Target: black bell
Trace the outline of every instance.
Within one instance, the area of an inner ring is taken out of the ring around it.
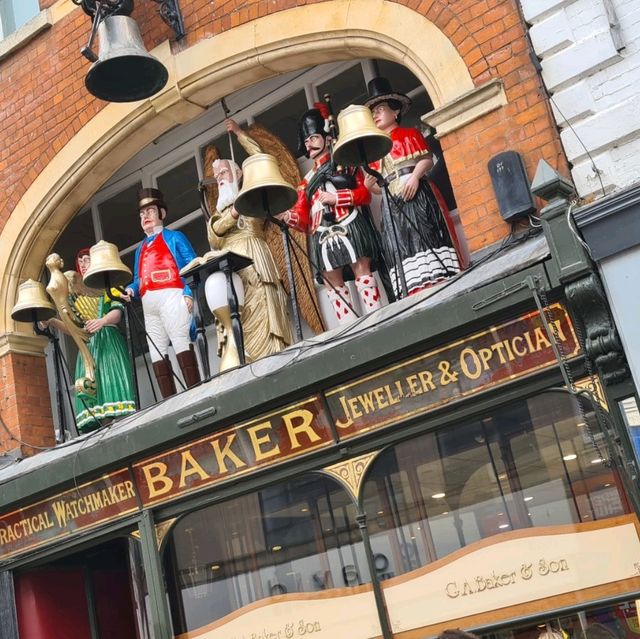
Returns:
[[[162,63],[146,51],[137,24],[133,18],[121,15],[105,17],[98,27],[98,33],[100,41],[100,56],[90,69],[85,80],[86,89],[96,97],[109,102],[132,102],[148,98],[162,89],[168,81],[168,71]]]

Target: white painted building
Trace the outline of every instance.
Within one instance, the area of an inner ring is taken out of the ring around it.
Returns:
[[[636,393],[623,403],[639,460],[640,458],[640,419],[636,403],[640,380],[640,194],[640,0],[520,0],[525,19],[530,26],[531,43],[540,61],[542,77],[550,95],[552,106],[567,156],[572,165],[572,175],[579,197],[590,204],[573,210],[574,220],[590,248],[592,258],[597,262],[635,384]]]
[[[572,176],[581,197],[597,197],[632,185],[640,181],[640,31],[640,2],[636,0],[520,0],[525,19],[530,26],[530,37],[535,51],[541,62],[543,79],[551,96],[554,113],[568,158],[573,165]]]

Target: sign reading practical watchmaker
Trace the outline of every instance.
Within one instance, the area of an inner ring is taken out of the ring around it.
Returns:
[[[323,408],[319,397],[315,396],[307,400],[211,435],[145,460],[134,465],[134,477],[144,505],[158,503],[192,491],[254,471],[263,466],[269,466],[330,445],[334,443],[328,416]]]
[[[347,439],[367,431],[392,424],[477,392],[482,391],[522,376],[557,364],[557,360],[539,312],[532,312],[522,317],[476,334],[447,346],[401,363],[327,392],[326,395],[340,438]],[[558,303],[549,308],[548,317],[565,356],[572,357],[579,353],[580,347],[567,313]]]
[[[139,509],[134,487],[129,471],[125,469],[110,474],[32,505],[7,514],[0,517],[0,555],[3,559],[71,534],[121,517]]]

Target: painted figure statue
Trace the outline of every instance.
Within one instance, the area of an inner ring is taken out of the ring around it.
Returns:
[[[386,260],[396,295],[402,294],[398,257],[401,263],[408,294],[412,294],[453,276],[460,271],[459,257],[452,239],[453,229],[445,202],[436,186],[428,179],[427,174],[433,165],[433,158],[422,135],[417,129],[400,127],[401,117],[408,111],[411,101],[409,97],[393,90],[387,79],[379,77],[370,81],[368,85],[369,96],[365,104],[370,108],[377,127],[391,136],[394,145],[389,154],[370,166],[381,172],[389,185],[389,201],[383,196],[382,206],[386,207],[392,228],[383,227],[382,231]],[[366,183],[373,192],[379,194],[380,190],[371,176],[367,176]]]
[[[366,208],[371,199],[371,193],[365,184],[364,175],[360,169],[348,169],[339,174],[335,171],[330,157],[323,105],[319,105],[303,114],[299,124],[299,155],[303,154],[312,159],[314,163],[312,168],[304,177],[298,188],[298,200],[292,209],[281,217],[288,225],[311,235],[311,263],[320,273],[338,322],[345,323],[355,319],[349,290],[344,281],[349,269],[353,275],[363,311],[367,313],[381,307],[380,293],[376,280],[372,274],[372,263],[377,261],[378,255],[376,232]]]
[[[265,219],[241,216],[234,208],[234,203],[240,187],[242,172],[234,161],[226,159],[215,159],[212,164],[213,172],[218,188],[218,195],[215,210],[207,226],[209,243],[213,250],[230,251],[252,258],[253,264],[239,272],[244,288],[244,305],[241,316],[244,338],[246,361],[255,361],[260,358],[280,351],[292,343],[291,327],[287,311],[287,297],[271,251],[265,239]],[[240,128],[235,121],[228,119],[225,123],[228,131],[234,133],[243,148],[251,155],[263,152],[258,143]],[[226,336],[222,335],[219,344],[226,348]]]
[[[123,312],[123,303],[105,293],[87,288],[81,279],[90,267],[90,249],[82,249],[76,257],[76,271],[62,272],[63,261],[58,254],[50,254],[45,263],[51,275],[47,290],[58,310],[59,317],[43,323],[69,334],[79,347],[75,370],[76,382],[75,413],[78,430],[82,433],[88,432],[104,424],[106,420],[135,412],[134,390],[131,363],[125,342],[118,328]]]
[[[191,291],[179,274],[180,270],[195,258],[195,253],[189,241],[182,232],[164,228],[163,223],[167,211],[162,192],[153,188],[142,188],[138,195],[138,206],[141,227],[146,237],[136,251],[135,256],[133,281],[127,288],[127,299],[141,297],[149,349],[154,371],[162,396],[167,397],[176,393],[176,388],[171,363],[168,357],[168,347],[171,342],[187,388],[201,382],[197,363],[190,339],[192,319],[193,299]]]

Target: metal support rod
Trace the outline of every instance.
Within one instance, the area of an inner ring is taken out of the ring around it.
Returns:
[[[193,315],[196,327],[196,342],[202,365],[204,381],[211,379],[208,343],[201,310],[201,305],[199,299],[201,280],[199,273],[195,273],[193,283]]]
[[[362,537],[374,595],[383,639],[391,639],[392,635],[385,603],[380,582],[378,578],[373,552],[371,547],[367,524],[367,517],[365,513],[361,511],[356,517],[356,521],[359,527]]]
[[[393,259],[396,270],[395,284],[400,283],[400,291],[403,298],[408,296],[408,290],[404,271],[402,261],[399,254],[397,233],[396,228],[391,211],[391,199],[387,182],[381,174],[369,166],[366,156],[366,151],[362,142],[358,140],[358,147],[362,161],[362,167],[364,171],[376,179],[378,186],[382,189],[383,195],[386,201],[386,206],[382,206],[382,215],[384,227],[392,234],[393,238],[392,246],[393,248]],[[392,287],[395,282],[392,281]]]
[[[186,35],[182,15],[178,4],[178,0],[152,0],[160,5],[159,10],[160,15],[163,20],[174,32],[177,41],[181,39]]]
[[[267,219],[272,221],[280,227],[282,236],[285,261],[290,289],[290,294],[292,305],[292,315],[297,341],[303,341],[302,329],[295,281],[291,256],[291,245],[288,227],[284,224],[272,217],[268,200],[265,190],[262,190],[262,203]]]
[[[221,269],[225,276],[227,284],[227,296],[229,303],[229,308],[233,334],[238,352],[240,366],[246,365],[246,357],[244,347],[244,339],[240,316],[240,311],[237,293],[233,281],[233,270],[229,260],[225,259],[220,262]]]
[[[133,343],[129,313],[130,313],[130,306],[125,305],[124,319],[125,323],[125,333],[131,362],[133,382],[134,382],[134,396],[135,406],[138,411],[140,409],[139,388],[138,376],[135,361],[135,353]]]
[[[33,311],[34,319],[34,332],[39,335],[48,337],[53,346],[53,351],[54,367],[56,383],[56,399],[60,432],[60,443],[65,442],[66,420],[64,411],[64,407],[62,391],[62,386],[61,363],[58,354],[59,345],[57,337],[49,330],[40,330],[37,319],[35,319],[35,311]],[[69,402],[71,406],[71,401],[69,396]]]

